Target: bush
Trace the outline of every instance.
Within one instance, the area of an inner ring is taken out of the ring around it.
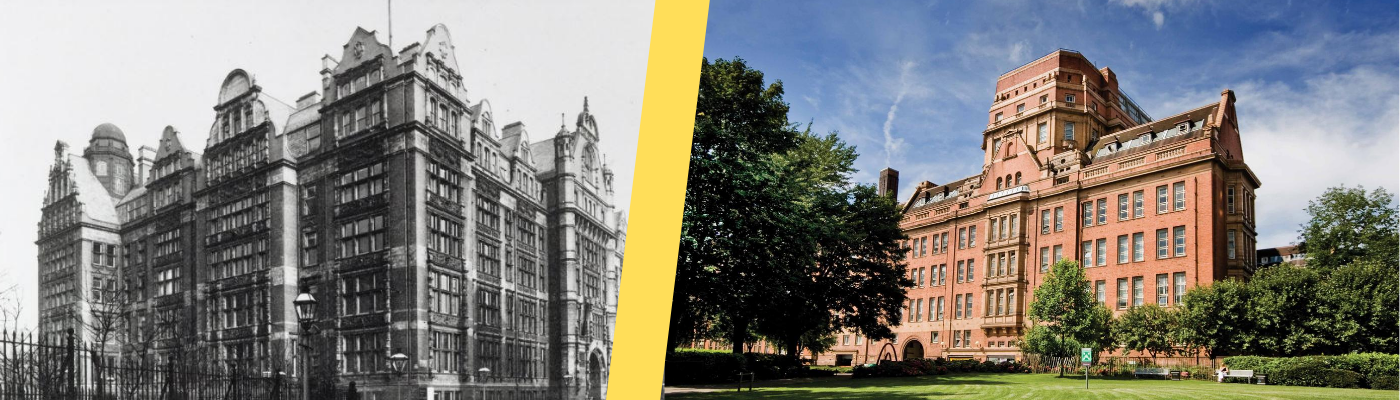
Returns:
[[[1011,361],[995,362],[988,361],[980,362],[976,360],[966,359],[949,361],[942,358],[934,359],[921,359],[898,361],[885,361],[873,366],[857,366],[852,370],[853,377],[859,378],[872,377],[891,377],[908,376],[941,375],[952,373],[975,372],[1012,373],[1030,372],[1030,368],[1023,364]]]
[[[1400,390],[1400,378],[1395,375],[1370,375],[1367,379],[1368,385],[1371,389],[1386,390]]]
[[[1325,369],[1323,378],[1324,386],[1335,388],[1359,388],[1364,376],[1359,373],[1347,370],[1337,369]]]
[[[1366,387],[1393,390],[1400,371],[1400,355],[1379,353],[1353,353],[1344,355],[1326,356],[1284,357],[1275,358],[1252,356],[1238,356],[1225,358],[1225,363],[1231,370],[1254,370],[1257,374],[1266,375],[1269,384],[1300,386],[1331,387]]]
[[[736,379],[739,371],[743,370],[746,362],[745,356],[726,351],[679,349],[668,355],[664,374],[667,384],[693,384],[731,382]]]

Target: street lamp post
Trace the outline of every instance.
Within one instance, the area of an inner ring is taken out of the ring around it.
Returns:
[[[409,357],[401,352],[401,349],[397,349],[395,353],[389,357],[390,366],[397,377],[401,378],[404,376],[405,368],[409,360]],[[396,400],[402,400],[401,391],[402,382],[399,382],[396,386]]]
[[[487,367],[480,367],[477,371],[480,378],[478,383],[481,388],[481,399],[484,400],[486,396],[485,377],[492,371]]]
[[[317,300],[304,288],[293,301],[294,308],[301,328],[301,338],[299,346],[302,350],[302,371],[301,400],[309,400],[310,366],[310,352],[312,348],[308,343],[310,336],[317,334],[316,317]]]

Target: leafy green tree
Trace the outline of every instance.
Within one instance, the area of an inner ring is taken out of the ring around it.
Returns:
[[[789,354],[798,354],[797,344],[810,335],[829,336],[844,329],[854,330],[874,340],[893,339],[889,325],[898,323],[902,313],[900,307],[906,299],[905,289],[914,283],[905,277],[901,242],[906,239],[899,227],[900,211],[893,199],[879,195],[871,185],[851,185],[849,179],[856,156],[855,149],[841,142],[835,134],[817,135],[803,132],[798,148],[780,156],[785,186],[773,190],[785,190],[796,217],[785,223],[790,227],[783,246],[792,248],[785,255],[787,272],[773,289],[774,297],[768,303],[770,309],[783,311],[764,313],[758,317],[758,330],[765,336],[786,344]]]
[[[1174,331],[1176,340],[1190,350],[1203,349],[1211,359],[1213,365],[1216,357],[1233,350],[1249,350],[1254,330],[1251,321],[1247,316],[1249,308],[1249,286],[1236,280],[1221,280],[1207,286],[1194,287],[1186,292],[1178,311],[1178,328]]]
[[[767,190],[780,184],[778,163],[773,155],[793,149],[798,145],[798,132],[790,127],[787,118],[788,106],[782,99],[783,90],[780,82],[764,85],[762,72],[749,68],[741,59],[702,61],[698,96],[673,298],[668,348],[672,349],[688,340],[715,335],[720,328],[735,352],[741,352],[750,338],[750,325],[757,315],[774,280],[782,276],[782,258],[775,255],[776,236],[782,236],[786,203],[778,191]]]
[[[1394,264],[1375,261],[1361,261],[1343,266],[1332,273],[1320,286],[1317,296],[1325,301],[1315,314],[1325,326],[1335,352],[1394,352],[1400,342],[1397,333],[1400,326],[1396,304],[1400,302],[1400,277]]]
[[[1113,336],[1118,344],[1122,345],[1127,350],[1148,352],[1155,362],[1159,354],[1169,356],[1173,354],[1176,348],[1172,333],[1175,329],[1177,324],[1175,311],[1162,308],[1154,304],[1133,307],[1113,321]]]
[[[737,60],[703,60],[672,309],[669,349],[697,338],[723,337],[739,353],[757,334],[797,357],[803,347],[821,348],[821,339],[850,328],[874,340],[894,337],[888,325],[899,322],[906,288],[913,284],[904,274],[900,209],[893,198],[878,195],[872,186],[851,184],[856,151],[833,134],[815,135],[788,124],[780,81],[764,86],[762,73]]]
[[[1272,268],[1267,268],[1257,273],[1249,283],[1250,287],[1245,317],[1252,321],[1251,346],[1255,352],[1279,356],[1317,354],[1333,344],[1328,340],[1331,328],[1324,317],[1316,312],[1322,305],[1322,299],[1317,294],[1321,279],[1318,272],[1313,269],[1282,265]]]
[[[1035,323],[1044,327],[1044,336],[1056,343],[1036,346],[1042,349],[1068,351],[1064,353],[1044,353],[1054,357],[1071,357],[1073,349],[1063,345],[1071,341],[1083,344],[1087,347],[1102,349],[1110,345],[1105,339],[1105,333],[1110,331],[1105,315],[1107,310],[1093,298],[1090,284],[1081,266],[1073,260],[1063,259],[1054,264],[1051,272],[1034,292],[1034,299],[1030,305],[1028,315]],[[1062,362],[1060,374],[1064,374],[1064,366]]]
[[[1368,194],[1364,187],[1348,188],[1340,186],[1328,189],[1315,200],[1310,201],[1306,210],[1310,217],[1309,221],[1300,227],[1300,249],[1308,255],[1308,266],[1326,273],[1358,260],[1395,264],[1397,254],[1400,254],[1400,237],[1397,233],[1397,212],[1394,195],[1379,187]]]

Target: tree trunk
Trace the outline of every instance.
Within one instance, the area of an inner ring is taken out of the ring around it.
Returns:
[[[730,341],[732,349],[732,353],[739,354],[743,354],[746,343],[746,334],[748,329],[748,325],[747,321],[742,321],[738,318],[735,318],[732,324],[730,335]]]

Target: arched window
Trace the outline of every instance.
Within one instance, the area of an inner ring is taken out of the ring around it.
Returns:
[[[1012,187],[1012,175],[1008,174],[1005,178],[1006,186],[1008,188]]]
[[[1001,190],[1003,185],[1003,179],[999,177],[998,177],[995,184],[996,190]]]
[[[1019,172],[1018,171],[1015,175],[1015,185],[1019,186],[1021,183],[1021,173]]]

